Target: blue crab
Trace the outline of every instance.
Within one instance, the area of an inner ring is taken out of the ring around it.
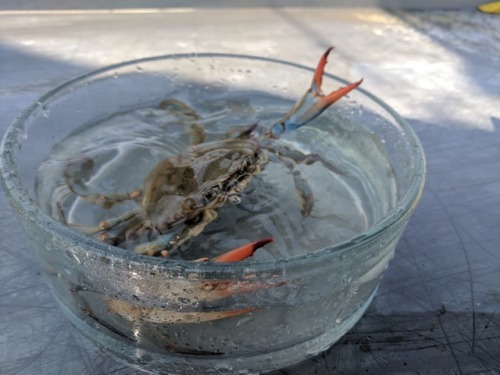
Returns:
[[[127,200],[135,200],[138,204],[136,208],[121,215],[101,222],[98,226],[82,230],[91,235],[99,234],[100,239],[115,246],[134,238],[143,238],[146,233],[148,240],[134,247],[136,252],[147,255],[166,257],[182,244],[201,233],[217,216],[217,209],[231,202],[238,202],[240,195],[255,175],[260,172],[271,158],[282,161],[292,173],[296,189],[301,200],[303,217],[311,212],[313,202],[311,190],[306,182],[294,168],[296,164],[321,162],[327,169],[336,170],[333,166],[316,154],[303,154],[272,143],[283,134],[306,125],[331,105],[361,84],[362,80],[347,85],[327,95],[323,94],[321,88],[324,70],[331,47],[321,57],[314,74],[311,86],[285,116],[268,129],[254,123],[236,136],[218,141],[205,143],[204,127],[196,123],[198,115],[185,104],[175,99],[163,100],[159,107],[194,121],[185,122],[195,125],[187,125],[191,144],[182,154],[161,160],[145,178],[142,188],[130,192],[107,195],[87,192],[83,182],[94,164],[90,158],[78,166],[68,164],[64,173],[68,188],[86,201],[107,209],[115,204]],[[217,262],[239,261],[252,255],[255,250],[274,240],[266,237],[209,260]],[[202,258],[198,261],[206,261],[210,259]]]

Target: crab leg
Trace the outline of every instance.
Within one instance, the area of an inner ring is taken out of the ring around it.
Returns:
[[[96,205],[105,209],[111,208],[115,203],[119,203],[128,200],[139,200],[142,195],[142,190],[137,189],[130,192],[120,193],[115,193],[110,195],[106,195],[98,193],[86,192],[87,189],[83,181],[89,179],[94,166],[94,161],[90,158],[86,157],[82,163],[77,168],[74,162],[68,162],[64,171],[64,177],[69,190],[87,202]]]
[[[301,164],[310,165],[319,162],[327,169],[336,174],[347,175],[344,171],[325,160],[318,154],[313,153],[309,154],[305,154],[297,150],[293,150],[283,145],[266,145],[266,149],[270,152],[269,157],[276,161],[280,161],[289,171],[293,178],[296,192],[301,202],[301,211],[304,218],[310,215],[314,204],[314,198],[312,190],[307,180],[302,177],[299,170],[294,169],[296,165]]]
[[[306,124],[314,119],[318,116],[331,105],[357,87],[361,84],[362,79],[354,83],[351,83],[334,91],[327,95],[324,95],[321,90],[322,80],[324,73],[324,68],[327,62],[327,58],[333,47],[330,47],[322,56],[315,71],[311,85],[309,89],[304,95],[281,120],[272,127],[266,134],[271,138],[278,138],[282,133],[294,130]]]
[[[265,238],[260,240],[254,241],[242,246],[222,254],[212,259],[213,262],[237,262],[245,259],[253,255],[256,250],[265,245],[274,241],[274,238]],[[135,248],[135,252],[147,255],[156,256],[161,255],[166,258],[169,254],[169,249],[173,248],[172,242],[173,242],[171,233],[169,233],[158,237],[158,238],[150,242],[140,245]],[[209,261],[209,259],[204,257],[194,260],[200,262]]]
[[[196,236],[202,232],[205,227],[217,217],[217,214],[215,210],[207,209],[201,213],[201,220],[194,224],[186,224],[179,234],[174,235],[170,232],[160,235],[155,240],[137,246],[134,250],[136,252],[147,255],[156,256],[161,255],[165,257],[168,256],[168,252],[176,248],[191,238]]]
[[[131,210],[117,217],[112,218],[102,221],[98,225],[93,227],[80,225],[78,226],[83,233],[88,235],[92,235],[96,234],[100,232],[107,232],[115,228],[121,224],[132,220],[136,218],[140,214],[140,210]],[[69,223],[68,223],[68,225],[74,225]]]
[[[144,243],[135,247],[134,250],[137,253],[152,256],[157,256],[161,255],[166,257],[168,254],[168,249],[172,247],[170,243],[174,234],[169,233],[165,234],[159,236],[152,241]]]
[[[347,172],[343,170],[339,167],[324,159],[323,159],[321,155],[314,153],[307,154],[303,153],[299,150],[291,149],[285,145],[275,145],[271,146],[265,146],[272,154],[277,156],[289,169],[293,169],[294,165],[298,164],[311,165],[319,161],[324,167],[330,171],[335,174],[347,175]]]
[[[160,102],[160,108],[164,109],[177,116],[180,117],[185,128],[189,135],[190,145],[196,145],[205,142],[206,137],[204,127],[197,122],[200,118],[198,114],[191,108],[187,105],[181,101],[176,99],[167,99]]]

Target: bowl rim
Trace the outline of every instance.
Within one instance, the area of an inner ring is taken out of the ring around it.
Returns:
[[[405,220],[415,207],[422,194],[426,173],[426,162],[422,146],[415,132],[405,120],[391,107],[373,94],[360,87],[356,91],[374,102],[389,114],[401,127],[411,148],[416,170],[413,174],[409,187],[402,197],[384,218],[356,235],[339,243],[311,253],[270,260],[232,263],[200,262],[166,259],[142,255],[105,244],[61,223],[44,212],[33,202],[15,171],[12,149],[17,146],[17,140],[22,134],[25,121],[39,110],[53,97],[65,89],[92,77],[122,68],[145,63],[168,60],[217,58],[251,60],[278,64],[314,73],[314,68],[280,59],[240,54],[218,53],[182,53],[161,55],[125,61],[93,70],[69,80],[55,87],[37,99],[18,116],[7,129],[0,146],[0,180],[12,207],[23,217],[52,235],[52,238],[65,238],[84,247],[89,252],[94,252],[96,256],[115,259],[131,266],[148,265],[166,270],[176,270],[183,274],[196,273],[256,273],[306,266],[311,263],[324,262],[329,256],[360,248],[378,237],[390,226]],[[344,84],[349,82],[339,77],[325,72],[324,76]]]

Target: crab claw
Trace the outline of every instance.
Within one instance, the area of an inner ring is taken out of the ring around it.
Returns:
[[[189,311],[173,308],[140,306],[130,302],[113,298],[106,298],[106,302],[110,312],[117,314],[130,321],[146,321],[159,324],[182,324],[201,323],[238,316],[251,313],[262,308],[253,306],[224,310],[218,309],[202,311],[196,310]],[[282,280],[272,280],[264,285],[251,279],[242,281],[226,280],[208,280],[197,282],[186,280],[186,285],[170,285],[167,289],[174,296],[181,295],[186,292],[188,297],[195,295],[197,301],[210,302],[224,299],[235,295],[254,292],[261,289],[279,287],[287,283]],[[215,262],[237,262],[249,257],[259,248],[275,240],[271,238],[265,238],[247,244],[225,253],[211,260]],[[207,261],[207,258],[201,258],[197,261]],[[182,280],[178,280],[178,284],[182,284]]]
[[[215,320],[223,319],[249,313],[257,309],[252,307],[221,311],[178,311],[174,309],[171,310],[157,307],[144,307],[122,300],[109,297],[105,299],[109,312],[119,315],[132,322],[143,321],[159,324],[188,324],[208,322]]]
[[[237,262],[245,259],[253,255],[254,252],[259,248],[265,245],[274,241],[274,238],[264,238],[266,239],[257,240],[227,252],[222,254],[217,257],[212,259],[212,261],[217,262]]]
[[[324,73],[324,68],[327,62],[327,58],[333,47],[329,47],[322,56],[316,68],[310,88],[303,96],[282,119],[275,124],[268,132],[270,137],[275,138],[279,137],[282,133],[294,130],[306,124],[314,119],[318,116],[331,105],[357,87],[362,83],[363,79],[340,88],[325,96],[321,90],[322,80]]]

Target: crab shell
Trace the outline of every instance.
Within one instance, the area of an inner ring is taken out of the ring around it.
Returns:
[[[262,165],[266,163],[268,159],[265,152],[261,152],[257,143],[251,139],[239,137],[221,141],[192,146],[185,152],[177,156],[160,161],[144,180],[144,189],[142,206],[153,227],[162,233],[182,223],[193,224],[200,220],[200,216],[204,211],[213,210],[223,206],[229,201],[238,201],[238,194],[242,192],[255,174],[259,173]]]

